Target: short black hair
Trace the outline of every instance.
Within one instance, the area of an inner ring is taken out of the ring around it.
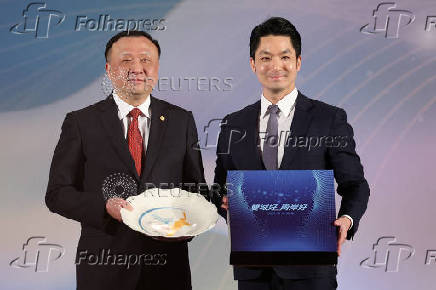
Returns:
[[[122,31],[115,35],[107,42],[105,52],[105,58],[107,63],[109,51],[112,47],[113,44],[121,38],[124,37],[137,37],[141,36],[145,37],[151,41],[157,48],[158,50],[158,55],[160,59],[161,51],[159,44],[157,40],[152,38],[151,35],[144,31],[134,30],[128,30],[126,31]]]
[[[258,49],[261,37],[270,35],[279,36],[289,36],[297,57],[301,55],[301,37],[299,33],[291,22],[284,18],[280,17],[271,17],[259,25],[258,25],[252,30],[250,38],[250,57],[254,59],[255,55],[255,51]]]

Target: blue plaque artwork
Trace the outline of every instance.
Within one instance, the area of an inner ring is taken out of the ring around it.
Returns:
[[[335,204],[334,175],[332,170],[248,170],[246,171],[228,171],[227,178],[227,192],[229,200],[229,219],[231,246],[231,264],[238,265],[267,265],[318,264],[336,264],[337,260],[336,250],[337,246],[336,228],[333,224],[336,215]]]

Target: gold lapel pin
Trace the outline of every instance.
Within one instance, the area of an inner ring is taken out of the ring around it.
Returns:
[[[165,118],[162,114],[160,117],[161,122],[162,121],[166,120],[165,119]]]

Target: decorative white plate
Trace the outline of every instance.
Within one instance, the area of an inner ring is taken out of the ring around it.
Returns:
[[[207,231],[214,227],[219,217],[215,205],[209,202],[200,194],[188,192],[179,188],[169,189],[162,189],[154,188],[145,191],[139,195],[128,197],[127,200],[133,207],[133,211],[122,208],[121,213],[122,219],[124,223],[134,230],[138,231],[150,236],[174,237],[195,236]]]

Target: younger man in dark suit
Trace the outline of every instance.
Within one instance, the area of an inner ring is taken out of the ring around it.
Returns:
[[[369,186],[364,177],[363,168],[356,152],[352,126],[347,123],[345,110],[306,97],[295,88],[295,80],[301,65],[301,41],[300,34],[288,20],[278,17],[274,17],[253,28],[250,39],[250,65],[262,87],[261,99],[257,102],[229,115],[224,118],[218,143],[215,176],[215,182],[224,188],[228,170],[327,169],[333,169],[338,186],[337,193],[343,196],[338,219],[332,222],[339,230],[337,250],[339,254],[346,238],[351,239],[357,231],[359,221],[366,209],[369,196]],[[264,267],[234,267],[234,275],[240,290],[262,289],[308,289],[319,290],[336,289],[336,265],[328,266],[286,266]],[[222,200],[222,209],[228,209],[228,199],[224,196]],[[313,149],[315,139],[317,143]]]

